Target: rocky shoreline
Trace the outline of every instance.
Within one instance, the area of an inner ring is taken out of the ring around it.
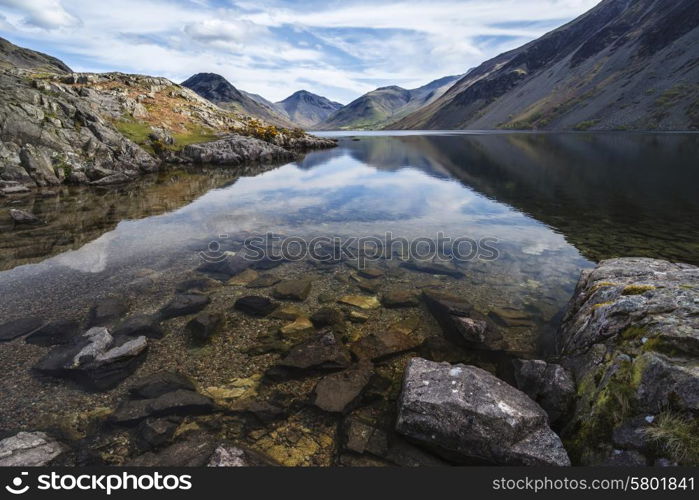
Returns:
[[[560,349],[555,360],[522,359],[507,350],[507,331],[477,312],[462,298],[428,286],[420,293],[388,288],[378,295],[337,295],[316,291],[314,282],[302,276],[280,277],[263,263],[230,261],[224,266],[201,265],[198,273],[176,286],[176,295],[153,312],[134,312],[126,301],[115,297],[96,302],[83,321],[44,321],[29,317],[0,325],[4,347],[23,342],[46,347],[33,369],[35,376],[96,394],[114,394],[113,403],[81,412],[62,424],[0,433],[0,465],[103,464],[221,466],[314,464],[333,465],[395,465],[410,466],[488,464],[503,465],[651,465],[696,464],[695,436],[698,375],[696,357],[699,268],[657,260],[627,258],[601,262],[594,271],[584,271],[559,332]],[[218,340],[252,328],[260,332],[246,350],[264,361],[262,371],[217,385],[203,385],[177,371],[151,371],[149,375],[133,376],[146,357],[157,355],[159,343],[180,334],[198,349],[211,350]],[[442,331],[439,337],[419,338],[408,313],[424,307]],[[385,309],[405,318],[389,327],[370,327],[357,334],[349,325],[371,325],[370,316]],[[362,270],[366,287],[383,280],[385,269]],[[675,443],[685,434],[690,435],[683,448]],[[223,299],[231,313],[214,306]]]
[[[311,136],[300,130],[289,130],[268,126],[247,117],[221,109],[189,90],[163,78],[124,74],[48,73],[18,68],[0,70],[0,92],[3,96],[0,113],[0,196],[20,194],[35,188],[57,186],[64,183],[102,186],[126,183],[146,173],[152,173],[170,164],[208,164],[237,166],[246,163],[278,163],[294,160],[301,153],[314,149],[335,147],[335,141]]]

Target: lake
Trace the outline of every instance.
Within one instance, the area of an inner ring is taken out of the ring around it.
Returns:
[[[344,295],[379,296],[397,290],[417,295],[430,288],[460,296],[501,327],[507,342],[506,356],[535,357],[551,353],[558,321],[582,270],[605,258],[643,255],[699,265],[699,134],[384,132],[319,133],[338,138],[338,148],[310,153],[297,162],[277,167],[252,167],[235,171],[211,168],[201,171],[169,170],[117,188],[59,187],[35,196],[1,199],[0,224],[0,322],[26,317],[83,320],[94,301],[115,295],[128,301],[130,313],[153,313],[172,297],[176,286],[184,280],[201,276],[202,263],[219,261],[239,252],[252,239],[264,238],[264,248],[282,252],[286,258],[257,268],[274,279],[304,278],[312,280],[311,294],[297,306],[305,316],[330,303],[348,314],[353,309],[335,302]],[[164,369],[180,369],[206,388],[260,375],[279,358],[279,351],[256,349],[260,345],[298,341],[277,333],[288,320],[248,318],[230,307],[242,295],[269,295],[272,286],[257,288],[223,284],[227,276],[207,272],[222,285],[211,289],[211,309],[226,314],[227,329],[205,346],[192,345],[183,333],[184,318],[164,321],[165,338],[150,343],[147,359],[133,377]],[[124,393],[123,387],[101,394],[86,393],[73,385],[33,377],[29,368],[48,350],[19,340],[0,345],[1,430],[35,427],[91,407],[113,405]],[[424,341],[419,354],[441,360],[468,361],[494,367],[500,360],[440,343],[439,326],[422,306],[397,309],[385,307],[363,311],[363,322],[346,321],[342,332],[348,343],[393,325],[410,323],[410,334]],[[315,239],[325,251],[343,245],[363,258],[364,265],[380,271],[369,280],[347,255],[329,262],[296,250]],[[332,434],[335,421],[301,409],[287,425],[310,429],[314,435]],[[280,393],[291,399],[308,394],[310,381],[297,381],[257,389],[261,398]],[[12,226],[6,208],[29,209],[45,223],[33,226]],[[397,356],[376,369],[394,386],[407,356]],[[403,243],[376,257],[375,247],[389,237]],[[320,446],[318,453],[300,464],[325,464],[332,458]],[[239,430],[251,444],[264,439]]]

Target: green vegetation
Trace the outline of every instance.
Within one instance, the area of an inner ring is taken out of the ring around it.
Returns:
[[[146,123],[130,120],[123,119],[115,122],[114,124],[117,130],[132,141],[142,146],[148,143],[150,134],[152,133],[151,127]]]
[[[212,130],[201,127],[191,127],[186,133],[173,134],[174,143],[174,149],[181,149],[188,145],[200,143],[211,142],[219,138]]]
[[[699,419],[667,411],[658,415],[653,425],[645,431],[647,436],[658,448],[660,452],[679,463],[685,465],[699,465]]]
[[[598,123],[599,123],[599,120],[589,120],[578,123],[574,128],[574,130],[579,131],[584,131],[588,130],[594,126]]]
[[[650,285],[627,285],[622,291],[622,295],[628,296],[631,295],[640,295],[648,291],[654,290],[657,287]]]

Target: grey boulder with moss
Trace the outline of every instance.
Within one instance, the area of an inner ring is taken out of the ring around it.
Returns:
[[[651,422],[649,433],[664,436],[656,444],[657,449],[670,451],[669,442],[680,437],[681,432],[673,438],[673,429],[658,429],[659,422],[695,420],[699,406],[699,267],[646,258],[621,258],[603,261],[595,269],[583,271],[558,335],[561,364],[572,371],[577,387],[575,409],[563,432],[575,460],[585,464],[604,463],[613,454],[612,435],[614,429],[629,428],[631,432],[641,432],[635,422]]]
[[[458,364],[438,363],[414,357],[408,364],[398,405],[397,432],[453,461],[476,464],[535,466],[540,465],[568,466],[570,461],[560,439],[550,428],[547,413],[525,394],[480,368]]]

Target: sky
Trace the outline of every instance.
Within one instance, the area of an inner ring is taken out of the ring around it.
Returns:
[[[600,0],[325,0],[111,0],[0,0],[0,35],[14,43],[58,57],[76,71],[117,71],[163,76],[179,82],[198,72],[220,73],[238,88],[278,102],[300,88],[345,104],[376,87],[391,85],[414,88],[444,76],[461,74],[500,53],[519,46],[567,22],[593,7]]]

